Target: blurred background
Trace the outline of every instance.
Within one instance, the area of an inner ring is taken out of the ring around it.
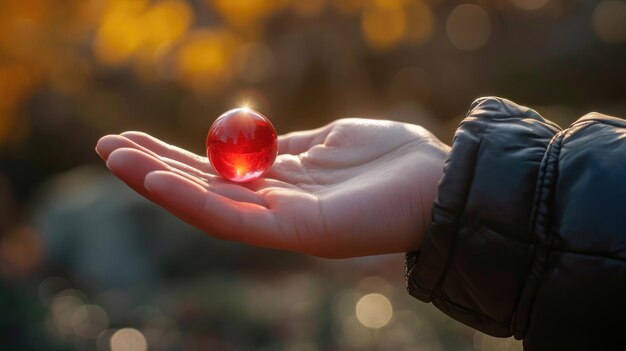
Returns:
[[[196,231],[144,200],[108,173],[92,149],[101,135],[139,129],[203,155],[204,139],[211,122],[222,112],[245,103],[268,115],[280,133],[316,127],[338,118],[354,116],[389,119],[425,125],[447,143],[472,100],[483,95],[499,95],[534,108],[563,127],[592,110],[626,117],[626,1],[617,0],[235,0],[0,0],[0,350],[275,350],[298,351],[349,350],[522,350],[519,341],[487,337],[455,322],[428,305],[413,299],[404,291],[402,254],[332,261],[219,241]]]

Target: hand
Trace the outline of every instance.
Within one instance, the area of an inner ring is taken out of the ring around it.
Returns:
[[[361,119],[341,119],[315,130],[294,132],[279,137],[279,155],[265,177],[249,183],[233,183],[217,175],[207,159],[158,140],[144,133],[132,132],[105,136],[99,140],[96,149],[111,171],[136,191],[192,225],[216,237],[260,246],[306,253],[318,256],[339,258],[418,250],[430,219],[431,208],[449,147],[422,127],[397,122]]]

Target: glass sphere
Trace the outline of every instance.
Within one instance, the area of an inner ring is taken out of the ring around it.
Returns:
[[[228,111],[217,118],[210,128],[207,137],[206,145],[207,155],[212,165],[219,174],[228,179],[235,182],[249,182],[257,179],[264,175],[276,158],[278,149],[277,133],[268,118],[256,111],[246,108],[237,108]]]

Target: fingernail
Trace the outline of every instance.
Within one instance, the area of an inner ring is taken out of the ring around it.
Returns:
[[[149,192],[153,192],[157,191],[158,192],[163,186],[161,179],[162,180],[158,172],[160,171],[152,171],[147,174],[144,179],[144,188]]]

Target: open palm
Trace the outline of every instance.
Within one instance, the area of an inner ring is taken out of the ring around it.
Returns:
[[[167,144],[144,133],[132,132],[105,136],[99,141],[96,149],[111,171],[135,190],[187,222],[216,237],[266,247],[276,248],[328,257],[348,257],[407,251],[418,249],[430,217],[430,211],[448,147],[423,128],[406,123],[361,119],[341,119],[314,130],[290,133],[279,137],[279,156],[264,178],[248,183],[233,183],[217,175],[206,158]]]

